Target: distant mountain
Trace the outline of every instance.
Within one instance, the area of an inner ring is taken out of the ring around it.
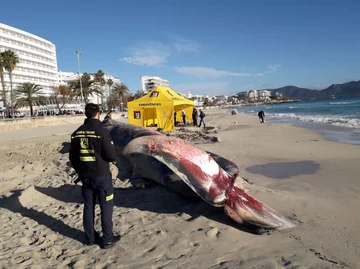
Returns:
[[[321,92],[325,97],[330,95],[334,95],[337,97],[341,98],[356,97],[360,97],[360,81],[351,81],[351,82],[340,84],[333,84],[327,88],[321,91]]]
[[[300,88],[295,86],[287,86],[275,89],[266,89],[271,91],[274,97],[276,93],[280,93],[284,96],[288,97],[292,99],[303,100],[314,99],[314,98],[318,99],[333,98],[331,97],[341,98],[360,97],[360,81],[352,81],[347,83],[339,84],[333,84],[327,88],[320,90],[316,90],[304,88]]]
[[[292,99],[300,100],[304,100],[313,98],[317,98],[316,97],[319,91],[317,90],[313,90],[305,88],[301,88],[294,86],[286,86],[280,88],[271,90],[269,89],[272,93],[273,97],[274,95],[275,97],[276,93],[280,93],[284,96],[288,97]]]

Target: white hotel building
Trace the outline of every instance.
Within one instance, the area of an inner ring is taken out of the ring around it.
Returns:
[[[10,26],[0,23],[0,51],[11,50],[15,52],[19,58],[19,62],[12,73],[13,87],[14,93],[20,84],[27,82],[38,84],[43,88],[42,92],[46,95],[50,95],[53,91],[53,88],[66,83],[79,79],[79,75],[77,73],[69,72],[58,72],[56,49],[54,44],[47,40],[32,34]],[[7,71],[4,71],[4,77],[8,103],[10,104],[10,79]],[[110,93],[110,87],[106,85],[102,87],[104,94],[104,101],[105,103]],[[104,76],[105,81],[112,79],[114,83],[121,83],[120,80],[106,73]],[[90,98],[89,102],[101,103],[101,97],[96,95]],[[0,108],[6,107],[5,106],[2,101],[2,87],[0,84]],[[70,105],[75,109],[80,109],[80,103]],[[90,74],[93,79],[93,75],[91,72]]]
[[[44,90],[43,91],[48,94],[51,92],[51,88],[58,85],[59,82],[58,73],[56,51],[55,45],[49,41],[32,34],[4,24],[0,24],[0,51],[11,50],[15,52],[19,58],[19,62],[14,70],[12,74],[13,80],[13,90],[15,90],[18,85],[25,82],[35,83],[42,86]],[[9,77],[6,71],[4,75],[6,89],[9,95],[10,88]],[[1,103],[0,106],[4,106]]]
[[[141,76],[142,91],[143,91],[146,93],[153,90],[156,86],[169,87],[170,87],[169,81],[161,78],[160,77],[148,76]]]

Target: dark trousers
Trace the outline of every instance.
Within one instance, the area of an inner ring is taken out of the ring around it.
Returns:
[[[103,234],[104,243],[112,242],[113,236],[113,225],[112,221],[113,207],[113,199],[114,189],[112,183],[112,177],[110,172],[109,175],[98,177],[89,177],[83,178],[82,183],[82,194],[84,201],[83,222],[86,240],[89,242],[95,242],[94,228],[95,208],[96,198],[98,198],[100,206],[101,212],[101,222]]]
[[[203,124],[205,129],[206,125],[205,124],[204,118],[200,118],[200,121],[198,127],[201,127],[202,122]]]
[[[182,116],[184,125],[186,125],[186,116],[184,115]]]
[[[193,126],[197,126],[197,118],[193,118]]]

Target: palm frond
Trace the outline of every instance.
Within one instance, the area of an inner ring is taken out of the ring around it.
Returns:
[[[19,64],[19,58],[17,54],[14,51],[10,50],[4,50],[6,51],[2,52],[3,66],[5,69],[6,70],[10,73],[14,70],[17,64],[18,62]]]

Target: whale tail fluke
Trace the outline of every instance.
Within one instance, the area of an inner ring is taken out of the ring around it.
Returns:
[[[235,186],[234,186],[228,191],[226,200],[224,205],[226,214],[234,220],[239,223],[245,224],[249,224],[260,227],[264,228],[275,229],[282,229],[295,227],[296,223],[292,220],[291,220],[277,212],[273,209],[252,197],[243,190]]]

